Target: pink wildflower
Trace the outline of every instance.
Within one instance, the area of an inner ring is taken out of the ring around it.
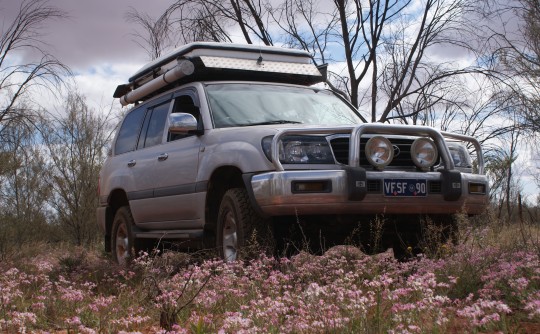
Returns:
[[[457,315],[470,319],[473,326],[480,327],[484,326],[491,323],[498,322],[501,320],[500,314],[507,314],[511,313],[510,308],[504,303],[500,301],[487,300],[479,299],[473,304],[462,309],[457,311]]]
[[[527,302],[525,306],[525,310],[529,312],[529,318],[531,318],[540,317],[540,298],[536,299],[534,299]]]

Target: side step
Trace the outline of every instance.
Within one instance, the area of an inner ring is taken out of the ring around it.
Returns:
[[[194,230],[163,230],[141,231],[134,231],[134,237],[144,239],[180,239],[184,240],[193,239],[202,239],[203,235],[203,229],[196,229]]]

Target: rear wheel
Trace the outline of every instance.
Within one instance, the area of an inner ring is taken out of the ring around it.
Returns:
[[[111,237],[112,255],[114,261],[121,265],[129,265],[135,254],[134,245],[134,240],[132,230],[132,226],[134,222],[131,212],[128,206],[120,207],[115,215],[113,223]]]
[[[246,190],[242,188],[234,188],[228,190],[223,196],[218,215],[217,224],[217,237],[216,244],[220,257],[226,261],[233,261],[258,255],[261,251],[269,251],[269,247],[272,243],[269,223],[255,212],[250,203],[248,195]]]

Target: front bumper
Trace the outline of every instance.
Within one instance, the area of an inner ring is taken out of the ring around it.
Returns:
[[[487,178],[483,175],[463,173],[427,172],[429,173],[387,171],[383,172],[366,171],[361,168],[334,170],[288,170],[268,172],[254,175],[250,178],[254,201],[263,213],[270,216],[285,215],[344,214],[452,214],[461,212],[473,215],[482,213],[489,203]],[[426,179],[428,186],[427,196],[418,197],[384,196],[383,179]],[[329,185],[319,190],[298,191],[298,183]],[[476,192],[478,184],[485,185],[483,193]]]

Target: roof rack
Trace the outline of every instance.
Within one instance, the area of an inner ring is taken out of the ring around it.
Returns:
[[[144,100],[175,85],[202,80],[243,80],[281,82],[306,85],[310,85],[325,81],[325,79],[317,67],[311,63],[311,56],[305,51],[266,46],[243,45],[239,44],[199,42],[187,44],[147,64],[132,76],[127,84],[119,85],[116,89],[113,96],[120,99],[122,105],[126,105]]]

